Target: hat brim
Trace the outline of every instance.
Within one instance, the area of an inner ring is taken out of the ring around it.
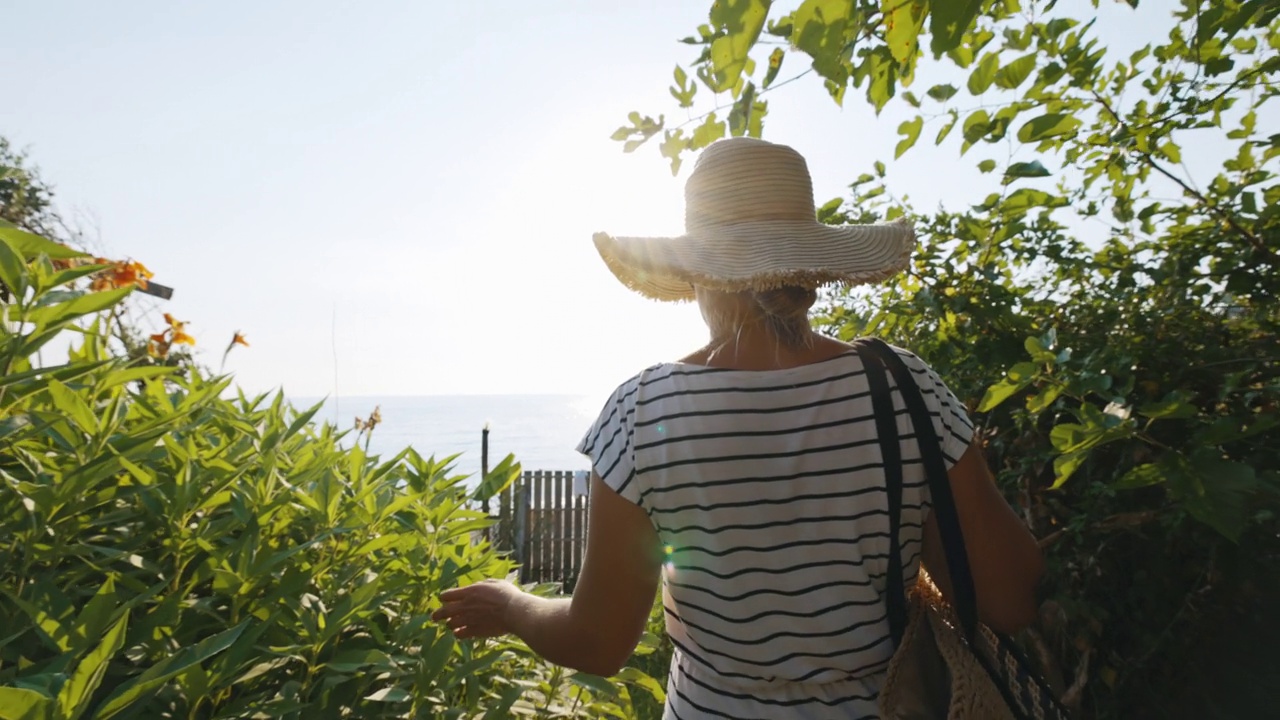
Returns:
[[[694,300],[694,285],[725,292],[772,289],[785,286],[817,287],[831,284],[856,285],[883,281],[907,268],[916,238],[913,226],[904,219],[882,224],[830,226],[816,222],[780,221],[760,221],[703,228],[675,237],[617,237],[597,232],[592,239],[606,265],[625,286],[651,299],[673,302]]]

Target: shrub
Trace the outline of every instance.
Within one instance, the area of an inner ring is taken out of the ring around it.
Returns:
[[[387,461],[341,445],[342,432],[311,421],[319,407],[298,411],[276,396],[229,393],[230,378],[211,377],[197,367],[154,367],[115,354],[97,316],[121,301],[132,288],[87,293],[73,287],[96,266],[56,270],[51,260],[77,254],[6,224],[0,227],[0,279],[10,291],[0,342],[0,719],[159,718],[503,717],[515,713],[540,717],[634,717],[631,688],[662,693],[652,680],[633,669],[616,682],[550,667],[514,641],[459,642],[428,618],[444,588],[510,573],[514,566],[482,538],[490,520],[473,505],[505,487],[521,470],[510,456],[471,490],[449,464],[407,450]],[[38,349],[68,331],[83,337],[64,364],[44,368],[31,361]]]

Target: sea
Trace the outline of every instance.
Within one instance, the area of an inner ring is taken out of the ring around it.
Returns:
[[[356,417],[367,419],[377,407],[382,422],[373,430],[368,451],[388,459],[410,446],[422,456],[439,458],[459,454],[455,462],[456,471],[477,478],[481,470],[482,432],[488,426],[489,466],[493,467],[510,453],[527,470],[573,471],[590,469],[588,460],[574,449],[597,416],[607,398],[602,396],[554,395],[441,395],[433,396],[371,396],[328,398],[314,420],[331,422],[341,429],[353,429]],[[294,407],[300,410],[314,406],[320,398],[289,398]],[[356,436],[352,431],[343,442],[345,446]]]

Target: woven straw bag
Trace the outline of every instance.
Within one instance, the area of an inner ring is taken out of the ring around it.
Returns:
[[[896,649],[878,700],[882,720],[1065,720],[1070,716],[1031,667],[1024,655],[1010,639],[977,622],[976,597],[940,446],[928,411],[910,370],[894,350],[879,340],[864,339],[855,344],[867,370],[885,467],[890,521],[890,548],[887,607]],[[930,489],[933,512],[938,523],[955,598],[954,606],[945,600],[923,570],[909,594],[904,589],[899,538],[902,499],[901,452],[886,370],[891,373],[910,413]]]

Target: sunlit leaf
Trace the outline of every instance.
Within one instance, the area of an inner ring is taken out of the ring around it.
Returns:
[[[1034,54],[1030,54],[1017,59],[1001,68],[995,75],[994,81],[997,86],[1003,89],[1015,89],[1025,81],[1035,69],[1036,63],[1036,58]]]
[[[912,120],[904,122],[898,127],[898,134],[904,138],[898,142],[895,150],[895,158],[900,157],[915,144],[923,127],[924,121],[919,115]]]
[[[974,95],[981,95],[992,85],[999,67],[999,56],[995,53],[986,53],[968,78],[967,87],[970,93]]]
[[[710,55],[712,69],[713,89],[718,92],[730,91],[742,76],[747,64],[749,51],[756,41],[764,25],[770,3],[765,0],[720,0],[712,6],[710,19],[714,26],[723,30],[724,34],[712,41]]]
[[[1023,124],[1017,134],[1019,141],[1026,143],[1035,142],[1072,133],[1081,124],[1080,120],[1073,116],[1060,113],[1050,113],[1033,119]]]

